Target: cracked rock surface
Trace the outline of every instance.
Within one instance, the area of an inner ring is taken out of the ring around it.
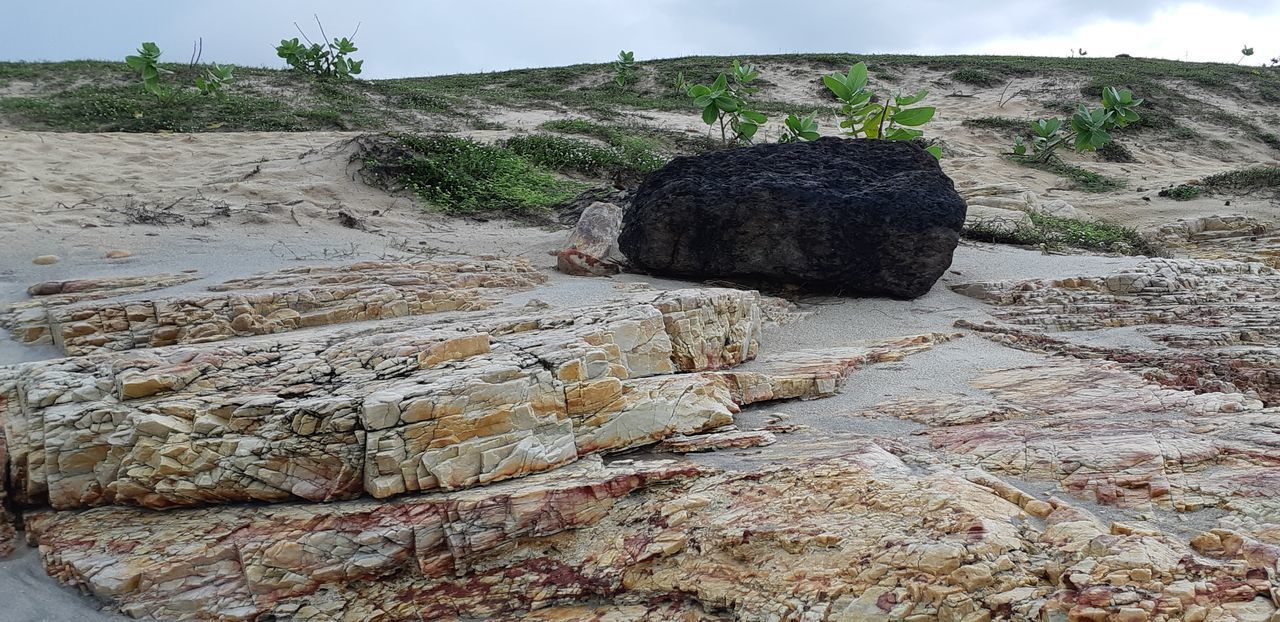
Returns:
[[[212,297],[262,291],[287,298],[350,277],[348,286],[439,300],[466,290],[487,303],[363,322],[341,313],[315,325],[161,345],[124,339],[66,358],[0,367],[0,465],[6,467],[0,550],[21,524],[49,574],[129,616],[146,619],[282,620],[807,621],[1280,621],[1280,394],[1276,382],[1278,273],[1259,262],[1151,259],[1113,274],[954,285],[969,318],[956,324],[983,338],[940,332],[772,351],[763,335],[768,306],[755,291],[621,288],[615,300],[571,308],[503,304],[499,292],[532,288],[540,277],[512,263],[387,265],[328,271],[288,270],[216,286]],[[968,371],[961,387],[940,382],[885,400],[876,384],[946,350],[953,356],[995,348],[1023,363]],[[864,404],[809,418],[798,404]]]

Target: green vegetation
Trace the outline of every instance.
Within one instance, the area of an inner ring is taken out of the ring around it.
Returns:
[[[314,43],[305,32],[298,28],[307,45],[303,45],[298,38],[282,40],[276,48],[277,56],[283,59],[294,70],[322,78],[349,79],[361,73],[363,62],[348,57],[358,50],[353,41],[355,33],[348,37],[329,39],[318,17],[315,20],[324,44]]]
[[[697,154],[717,149],[721,146],[715,141],[704,136],[635,123],[631,124],[606,124],[584,119],[559,119],[545,122],[540,125],[541,129],[567,134],[596,138],[615,148],[637,154],[650,153],[673,154]]]
[[[750,84],[759,77],[759,72],[751,65],[741,63],[735,59],[731,67],[732,80],[722,72],[711,85],[697,84],[688,87],[687,94],[693,100],[693,104],[702,110],[702,119],[709,127],[718,124],[722,145],[750,143],[761,125],[767,122],[766,115],[752,109],[747,98],[759,91]]]
[[[1202,181],[1202,185],[1213,191],[1242,193],[1270,189],[1280,188],[1280,167],[1264,165],[1246,168],[1212,175],[1207,177]]]
[[[935,107],[925,106],[907,108],[927,98],[927,90],[922,89],[911,95],[896,93],[882,102],[876,101],[868,87],[868,66],[861,61],[850,67],[846,74],[836,73],[823,77],[823,82],[842,104],[840,126],[849,137],[894,140],[915,140],[923,137],[924,131],[916,128],[930,122],[936,111]],[[941,148],[936,145],[931,145],[925,149],[936,158],[941,158]]]
[[[1181,184],[1174,187],[1162,190],[1157,195],[1179,201],[1191,200],[1200,196],[1205,192],[1202,186],[1194,184]]]
[[[653,80],[629,83],[625,89],[606,77],[614,72],[608,63],[537,69],[371,81],[347,81],[353,100],[337,105],[313,92],[306,72],[237,67],[237,82],[226,89],[229,98],[239,99],[237,116],[217,115],[218,104],[211,99],[183,105],[181,111],[170,113],[165,123],[136,123],[130,118],[138,109],[121,101],[86,117],[68,114],[66,109],[85,108],[83,84],[107,88],[133,81],[136,75],[125,64],[90,61],[55,63],[0,63],[0,82],[18,94],[0,98],[0,113],[7,125],[30,129],[69,131],[116,130],[153,132],[155,128],[188,131],[261,129],[378,129],[389,127],[419,131],[444,127],[448,116],[454,125],[466,123],[487,106],[566,108],[599,119],[616,118],[619,111],[679,111],[688,109],[689,99],[684,90],[672,87],[682,75],[687,83],[710,84],[733,59],[724,57],[686,57],[637,63]],[[1227,64],[1132,58],[1052,58],[1046,57],[809,54],[745,56],[741,61],[755,65],[800,63],[826,71],[844,70],[862,61],[882,84],[918,68],[950,74],[965,69],[978,70],[999,81],[1053,73],[1085,84],[1081,92],[1095,98],[1107,84],[1130,89],[1144,95],[1143,120],[1124,130],[1161,132],[1178,139],[1196,139],[1196,134],[1177,121],[1183,119],[1235,129],[1236,120],[1224,120],[1218,107],[1169,84],[1184,83],[1212,91],[1216,96],[1273,108],[1280,103],[1280,72]],[[767,99],[764,92],[752,99],[753,109],[770,116],[795,113],[794,104]],[[1268,133],[1252,120],[1239,119],[1250,138],[1264,142]],[[189,82],[196,76],[184,65],[161,64],[181,77]],[[1069,115],[1079,102],[1064,100],[1059,105]],[[840,112],[832,106],[818,109],[819,117]],[[360,115],[343,117],[349,109]],[[295,96],[279,98],[282,91]],[[422,112],[433,116],[424,122]]]
[[[633,81],[638,71],[638,67],[635,61],[634,52],[624,50],[619,52],[617,59],[613,61],[614,77],[614,82],[620,87],[625,88],[629,82]]]
[[[527,160],[504,145],[488,145],[465,139],[445,136],[421,137],[402,134],[363,135],[357,142],[360,148],[361,175],[365,182],[392,191],[406,190],[415,194],[432,206],[451,213],[500,212],[513,217],[545,219],[547,208],[571,198],[586,188],[585,184],[561,178]]]
[[[1193,181],[1162,190],[1158,194],[1163,197],[1181,201],[1189,200],[1208,193],[1239,195],[1269,190],[1280,190],[1280,167],[1263,165],[1224,172],[1206,177],[1202,180]]]
[[[1026,131],[1028,121],[1021,119],[1017,119],[1006,117],[993,116],[963,120],[961,124],[967,127],[997,130],[1010,135],[1017,135]]]
[[[980,69],[968,68],[964,68],[953,72],[950,75],[951,79],[957,82],[983,88],[995,86],[1003,83],[1005,81],[998,77]]]
[[[1124,180],[1108,177],[1066,162],[1055,155],[1047,160],[1042,161],[1034,157],[1019,155],[1011,155],[1007,157],[1013,161],[1030,167],[1053,173],[1073,182],[1073,189],[1096,193],[1108,192],[1120,189],[1127,185]]]
[[[180,88],[167,84],[162,80],[162,76],[174,73],[159,66],[159,58],[162,52],[154,42],[143,42],[135,55],[126,56],[125,64],[139,74],[144,91],[152,95],[165,104],[173,103],[183,92]],[[204,74],[196,77],[194,86],[201,95],[222,97],[224,87],[233,80],[233,66],[215,63],[205,68]]]
[[[816,112],[801,117],[791,114],[784,121],[785,132],[780,136],[779,142],[784,143],[815,140],[819,138],[818,127],[816,119]]]
[[[629,147],[603,147],[584,141],[555,135],[536,134],[509,138],[504,144],[511,151],[537,165],[560,172],[572,172],[591,177],[605,177],[638,181],[643,175],[658,169],[666,163],[666,159],[652,150],[638,144],[628,143]]]
[[[1048,250],[1060,250],[1066,248],[1073,248],[1133,255],[1155,256],[1159,254],[1159,249],[1133,229],[1105,223],[1055,217],[1031,213],[1030,217],[1033,225],[1029,227],[1020,227],[1012,230],[985,224],[967,227],[963,233],[966,238],[986,242],[1044,247]]]
[[[1040,119],[1031,124],[1032,133],[1029,150],[1037,161],[1046,162],[1053,158],[1055,150],[1064,144],[1070,144],[1076,152],[1095,151],[1112,142],[1111,132],[1137,122],[1141,119],[1135,109],[1143,103],[1143,99],[1134,99],[1131,91],[1108,86],[1102,90],[1102,104],[1100,108],[1091,109],[1082,104],[1070,120],[1070,128],[1066,129],[1062,120],[1057,118]],[[1021,136],[1017,136],[1013,145],[1013,155],[1024,156],[1028,153],[1028,145]]]

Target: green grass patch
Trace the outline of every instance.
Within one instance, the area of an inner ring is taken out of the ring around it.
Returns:
[[[512,137],[505,142],[505,146],[516,154],[537,165],[561,172],[573,172],[592,177],[605,177],[635,180],[663,166],[667,159],[643,144],[623,142],[628,147],[610,146],[604,147],[585,141],[561,136],[545,134]]]
[[[1173,187],[1161,190],[1157,195],[1177,201],[1187,201],[1199,197],[1205,192],[1202,186],[1194,184],[1181,184]]]
[[[1206,177],[1202,180],[1193,181],[1162,190],[1158,194],[1163,197],[1181,201],[1189,200],[1210,193],[1228,194],[1237,195],[1263,191],[1280,189],[1280,167],[1261,165],[1217,174]]]
[[[996,86],[1005,83],[1007,80],[981,69],[969,68],[965,68],[954,71],[949,75],[953,81],[973,86],[984,88]]]
[[[973,128],[995,130],[1011,136],[1030,134],[1032,124],[1029,120],[995,116],[990,116],[963,120],[962,126]]]
[[[1135,229],[1111,224],[1056,217],[1031,213],[1032,226],[1009,229],[986,224],[980,224],[966,228],[963,233],[966,238],[983,242],[1043,247],[1050,250],[1072,248],[1130,255],[1158,256],[1161,250],[1138,233]]]
[[[1143,58],[1054,58],[1046,57],[817,54],[687,57],[640,62],[640,81],[622,88],[613,83],[608,63],[482,73],[324,84],[293,71],[239,67],[229,93],[240,100],[228,108],[201,101],[163,112],[147,109],[137,78],[122,62],[0,63],[0,81],[20,88],[26,96],[7,99],[0,112],[11,125],[45,130],[200,131],[215,129],[369,129],[423,125],[416,112],[455,117],[460,123],[492,106],[570,108],[601,119],[616,118],[620,111],[657,110],[697,114],[687,95],[673,86],[678,72],[692,83],[710,83],[737,58],[766,68],[791,63],[813,67],[815,89],[820,74],[847,68],[864,60],[874,76],[872,88],[883,94],[889,78],[924,69],[948,74],[959,83],[996,86],[1014,77],[1060,75],[1085,84],[1083,99],[1093,102],[1104,85],[1129,88],[1146,100],[1141,114],[1150,121],[1136,126],[1176,131],[1176,119],[1187,118],[1239,128],[1257,137],[1263,131],[1246,119],[1217,119],[1222,112],[1168,85],[1177,80],[1212,89],[1216,96],[1273,105],[1280,96],[1280,72],[1218,63],[1195,63]],[[171,83],[190,85],[199,69],[179,64],[165,64]],[[757,98],[755,106],[775,119],[796,110],[794,104]],[[1079,101],[1058,101],[1061,113],[1072,113]],[[895,84],[893,88],[912,88],[923,85]],[[819,109],[820,113],[834,112],[833,106]],[[134,116],[140,111],[145,117],[140,123]]]
[[[1280,188],[1280,166],[1264,166],[1251,167],[1212,175],[1202,179],[1201,185],[1212,191],[1241,193],[1262,190]]]
[[[406,190],[415,194],[432,206],[447,212],[465,214],[497,213],[505,216],[536,220],[547,220],[549,207],[574,197],[586,188],[586,184],[559,177],[502,145],[490,145],[462,138],[443,136],[422,137],[403,134],[363,135],[357,142],[360,148],[361,174],[366,183],[392,191]]]
[[[1106,176],[1069,163],[1056,156],[1052,156],[1047,160],[1041,161],[1031,156],[1021,156],[1009,155],[1008,159],[1026,166],[1058,175],[1073,182],[1072,188],[1080,191],[1096,193],[1110,192],[1124,188],[1128,183],[1124,180]]]
[[[722,148],[719,143],[701,134],[695,135],[683,132],[639,124],[605,124],[583,119],[564,119],[545,122],[539,128],[561,133],[592,137],[625,151],[643,152],[648,151],[663,152],[671,154],[697,154]]]

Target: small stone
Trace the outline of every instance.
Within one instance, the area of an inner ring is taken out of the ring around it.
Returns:
[[[130,257],[134,254],[131,251],[122,249],[111,249],[105,255],[105,259],[121,259]]]
[[[43,255],[35,257],[31,262],[36,265],[49,265],[54,264],[60,261],[60,257],[53,255]]]

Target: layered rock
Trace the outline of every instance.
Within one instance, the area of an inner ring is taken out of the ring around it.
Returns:
[[[1190,545],[1182,539],[1120,523],[1109,524],[1063,500],[1038,501],[979,471],[915,470],[871,440],[842,439],[816,447],[814,456],[758,472],[716,474],[668,463],[587,465],[461,493],[439,494],[393,502],[213,509],[166,513],[116,507],[39,516],[31,521],[52,574],[96,593],[137,617],[388,621],[464,617],[518,618],[532,608],[537,619],[651,619],[656,610],[680,619],[800,620],[1170,619],[1263,620],[1274,613],[1267,557],[1255,541],[1226,529],[1207,532]]]
[[[1145,508],[1154,506],[1189,513],[1208,507],[1236,510],[1236,517],[1280,525],[1280,497],[1272,487],[1280,476],[1280,439],[1280,411],[1239,394],[1199,393],[1162,388],[1112,363],[1070,363],[985,372],[971,383],[990,397],[913,398],[880,405],[863,414],[906,418],[930,426],[919,433],[956,464],[976,465],[994,473],[1056,483],[1059,489],[1076,497],[1111,506]]]
[[[107,503],[165,507],[245,501],[329,500],[475,486],[561,466],[587,453],[619,449],[729,424],[738,407],[725,381],[713,374],[691,374],[739,364],[755,355],[761,323],[756,293],[729,290],[685,290],[557,314],[456,314],[438,319],[427,328],[338,328],[194,347],[170,347],[17,366],[7,370],[5,426],[13,448],[14,478],[26,504],[46,501],[59,510]]]
[[[1227,216],[1213,216],[1179,221],[1159,228],[1155,233],[1161,244],[1191,257],[1214,260],[1227,259],[1245,262],[1259,262],[1274,268],[1280,268],[1280,231],[1273,225],[1248,216],[1231,215]]]
[[[112,277],[41,282],[30,286],[27,291],[31,299],[22,301],[7,303],[0,307],[0,328],[7,330],[18,343],[30,345],[53,343],[55,332],[49,318],[49,309],[87,301],[130,295],[162,289],[197,280],[199,276],[189,273],[177,274],[155,274],[142,276]]]
[[[368,262],[339,267],[299,267],[210,287],[210,293],[183,297],[90,302],[43,308],[49,337],[70,357],[102,350],[116,351],[181,344],[214,342],[234,337],[281,333],[308,327],[463,310],[482,310],[495,304],[501,295],[542,283],[546,279],[523,260],[478,260],[420,263],[390,263]]]
[[[909,299],[925,294],[949,266],[965,219],[965,204],[933,157],[911,143],[825,138],[810,142],[762,145],[679,158],[645,179],[624,216],[619,247],[633,266],[644,271],[702,279],[720,278],[784,282],[854,294],[880,294]]]
[[[604,467],[596,458],[551,473],[465,492],[412,497],[394,501],[350,501],[327,504],[287,504],[225,507],[161,513],[113,506],[79,513],[39,513],[28,520],[32,535],[40,544],[49,574],[113,603],[123,614],[154,619],[257,619],[266,613],[282,619],[325,619],[324,597],[334,589],[395,579],[427,586],[469,574],[478,561],[507,553],[522,540],[548,539],[564,531],[597,523],[627,494],[656,482],[672,483],[707,473],[698,467],[662,462],[633,466]],[[352,612],[329,611],[333,619],[352,619]],[[422,619],[437,619],[425,608]]]
[[[1107,358],[1144,373],[1169,386],[1205,391],[1247,392],[1270,404],[1280,404],[1280,272],[1259,263],[1226,261],[1149,259],[1128,270],[1109,275],[956,285],[953,289],[995,305],[991,313],[1004,324],[960,323],[998,341],[1025,349],[1058,352],[1084,358]],[[1109,345],[1105,331],[1130,328],[1150,340],[1145,347],[1125,338],[1121,345]],[[1046,335],[1044,331],[1082,331],[1103,331],[1086,343],[1061,335]]]

